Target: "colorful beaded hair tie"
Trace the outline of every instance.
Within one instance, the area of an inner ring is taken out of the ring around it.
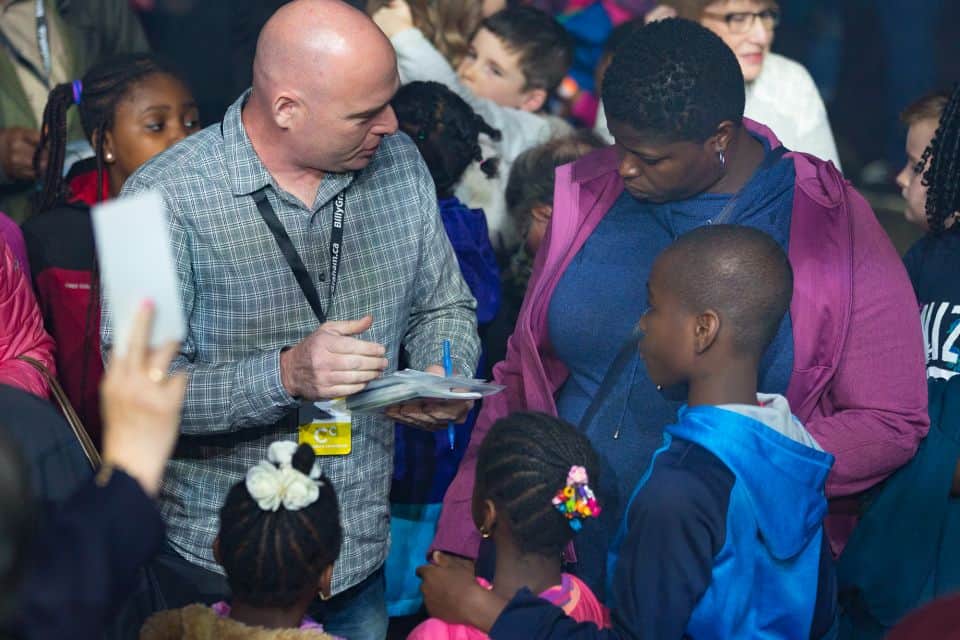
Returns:
[[[579,531],[582,527],[580,520],[592,517],[599,517],[601,508],[588,484],[588,477],[585,467],[573,465],[569,470],[565,487],[558,491],[552,502],[557,510],[561,512],[568,520],[571,527],[574,531]]]

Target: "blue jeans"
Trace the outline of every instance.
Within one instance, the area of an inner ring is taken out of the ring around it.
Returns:
[[[326,601],[316,599],[309,609],[309,615],[323,624],[324,631],[330,634],[351,640],[383,640],[386,636],[389,621],[387,615],[385,593],[385,576],[383,566],[358,584]]]

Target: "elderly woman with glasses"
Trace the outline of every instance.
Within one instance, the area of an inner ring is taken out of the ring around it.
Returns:
[[[746,92],[745,117],[763,123],[776,133],[786,147],[831,161],[840,169],[839,158],[823,101],[809,73],[801,64],[770,51],[780,16],[779,5],[769,0],[662,0],[661,4],[646,16],[648,22],[669,17],[680,17],[698,22],[718,35],[736,55],[745,80]]]

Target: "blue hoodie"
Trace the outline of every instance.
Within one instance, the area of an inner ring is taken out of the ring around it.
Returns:
[[[823,637],[834,623],[836,595],[832,566],[821,529],[826,509],[823,486],[833,461],[792,416],[784,397],[760,395],[762,406],[731,405],[682,408],[677,423],[666,428],[665,440],[635,490],[610,552],[613,630],[603,630],[563,618],[559,610],[533,602],[524,589],[514,597],[490,631],[491,638],[577,638],[657,638],[798,638]]]

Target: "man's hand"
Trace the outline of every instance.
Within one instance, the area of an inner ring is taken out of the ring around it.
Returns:
[[[22,127],[0,128],[0,166],[7,178],[13,181],[20,180],[36,180],[36,175],[33,165],[33,158],[40,140],[40,132],[35,130]]]
[[[430,615],[450,623],[466,624],[478,628],[485,633],[489,631],[507,603],[504,599],[478,585],[474,577],[475,571],[474,563],[464,558],[436,551],[431,555],[431,563],[417,568],[416,572],[422,581],[421,589],[424,599],[424,603]]]
[[[449,422],[463,423],[474,404],[474,400],[434,399],[421,399],[392,406],[386,409],[386,415],[395,421],[429,431],[438,431],[445,428]],[[425,372],[440,376],[444,376],[444,368],[439,365],[431,365],[425,369]]]
[[[403,31],[414,28],[412,14],[409,6],[405,0],[391,0],[391,2],[375,12],[371,18],[381,29],[388,38]]]
[[[280,354],[280,370],[282,384],[290,395],[310,401],[324,400],[351,395],[360,391],[372,380],[378,378],[388,365],[384,346],[352,337],[369,329],[374,321],[371,315],[350,321],[329,321],[323,324],[312,334],[296,345]]]
[[[116,465],[138,481],[146,493],[156,496],[166,463],[172,453],[179,431],[180,413],[188,379],[184,373],[168,376],[169,365],[179,348],[179,343],[171,342],[158,349],[149,348],[149,335],[154,313],[153,304],[144,304],[135,318],[126,350],[114,349],[100,388],[103,419],[103,461]]]

